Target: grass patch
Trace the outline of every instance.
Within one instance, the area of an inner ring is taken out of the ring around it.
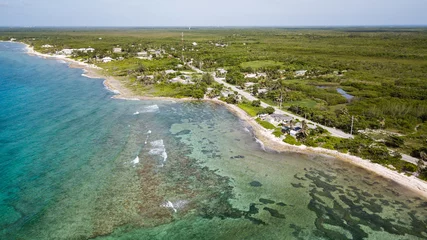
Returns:
[[[297,145],[297,146],[301,145],[301,143],[297,141],[294,137],[290,135],[286,135],[285,140],[284,138],[283,142],[293,145]]]
[[[250,104],[252,103],[243,102],[245,103],[239,103],[237,106],[239,107],[251,116],[254,117],[258,115],[256,114],[264,108],[261,107],[255,107]]]
[[[272,130],[277,128],[272,124],[266,121],[264,121],[259,118],[257,118],[256,121],[263,127],[267,129],[271,129]]]
[[[283,135],[281,128],[276,128],[273,133],[273,135],[279,138],[280,137]]]

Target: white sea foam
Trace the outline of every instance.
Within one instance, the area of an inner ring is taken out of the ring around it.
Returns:
[[[162,204],[161,203],[161,207],[171,208],[174,212],[177,212],[179,208],[180,209],[184,207],[188,204],[188,201],[186,200],[180,200],[173,202],[172,202],[168,200]]]
[[[163,140],[159,140],[151,142],[150,143],[150,144],[152,147],[149,152],[149,154],[153,155],[157,155],[163,157],[163,163],[166,162],[168,156],[167,155],[166,150],[164,145]]]
[[[177,210],[174,206],[172,202],[168,201],[164,203],[160,206],[168,208],[172,208],[174,212],[177,212]]]
[[[147,133],[147,134],[151,134],[152,132],[150,129]]]
[[[139,115],[141,113],[137,111],[138,112],[133,113],[133,115]]]
[[[153,112],[157,112],[159,109],[158,105],[150,105],[152,106],[147,106],[142,109],[144,110],[141,110],[141,112],[146,113]]]
[[[62,60],[58,60],[58,62],[62,63],[66,63],[66,61]]]
[[[140,160],[139,157],[138,155],[132,162],[135,168],[135,165],[139,163]]]
[[[255,136],[255,140],[259,145],[260,143],[261,148],[265,151],[266,151],[264,144],[264,143],[257,138]]]
[[[250,130],[246,127],[243,129],[247,132],[250,132]]]

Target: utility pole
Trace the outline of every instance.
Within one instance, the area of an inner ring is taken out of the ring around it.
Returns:
[[[181,38],[182,42],[182,54],[181,59],[184,64],[184,55],[183,54],[185,45],[184,47],[184,32],[182,32],[182,40]]]
[[[350,134],[353,135],[353,128],[354,120],[354,116],[352,116],[351,125],[351,130]]]

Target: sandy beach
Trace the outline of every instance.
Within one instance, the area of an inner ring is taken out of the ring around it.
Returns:
[[[302,146],[296,146],[285,143],[280,139],[276,137],[269,131],[260,126],[254,119],[236,105],[228,104],[220,100],[208,99],[203,100],[226,106],[229,110],[252,127],[255,137],[264,144],[265,148],[281,152],[297,152],[311,154],[322,154],[335,157],[339,159],[363,168],[385,178],[389,179],[417,193],[427,200],[427,182],[412,176],[408,176],[402,173],[399,173],[383,166],[358,157],[332,150],[321,148],[317,148]],[[102,69],[92,64],[83,63],[66,57],[61,55],[50,55],[37,52],[33,48],[26,44],[28,54],[45,58],[62,60],[68,63],[70,67],[84,69],[83,77],[104,79],[104,86],[116,94],[113,98],[132,100],[155,100],[178,101],[193,101],[194,99],[185,98],[181,99],[158,97],[151,97],[135,95],[132,91],[124,86],[121,81],[113,77],[104,75]]]

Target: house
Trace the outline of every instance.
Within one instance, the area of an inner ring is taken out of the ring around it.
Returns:
[[[198,44],[195,42],[192,43],[193,46],[197,46]]]
[[[10,38],[10,40],[11,42],[16,41],[16,38]]]
[[[138,52],[137,55],[143,57],[147,57],[148,56],[148,52],[146,51],[141,51],[143,52]]]
[[[295,76],[305,76],[305,75],[307,71],[308,70],[300,70],[295,72]]]
[[[93,52],[96,50],[94,48],[88,47],[90,48],[86,48],[86,52]]]
[[[257,83],[250,82],[248,82],[244,84],[246,88],[248,88],[253,86]]]
[[[260,94],[269,92],[268,91],[268,89],[262,88],[258,90],[259,95]]]
[[[249,73],[251,74],[245,74],[244,78],[257,78],[257,74],[253,73]]]
[[[288,116],[283,114],[272,114],[261,117],[262,119],[276,125],[282,124],[286,124],[293,120],[293,117]]]
[[[102,62],[105,63],[111,62],[113,59],[110,57],[104,57],[103,59],[102,57]]]
[[[113,53],[121,53],[122,52],[122,48],[116,47],[117,48],[113,48]]]
[[[165,74],[173,74],[177,72],[174,70],[165,70],[165,72],[164,70]]]
[[[54,46],[47,44],[40,46],[43,48],[51,48]]]
[[[217,71],[221,74],[226,74],[227,72],[228,71],[222,68],[218,68]]]
[[[262,77],[266,78],[267,76],[267,74],[265,73],[257,73],[257,77],[260,78],[258,77]]]
[[[58,54],[63,55],[71,55],[74,51],[74,49],[64,49],[60,51],[59,50]]]
[[[229,45],[225,44],[216,43],[215,46],[218,47],[226,47]]]

